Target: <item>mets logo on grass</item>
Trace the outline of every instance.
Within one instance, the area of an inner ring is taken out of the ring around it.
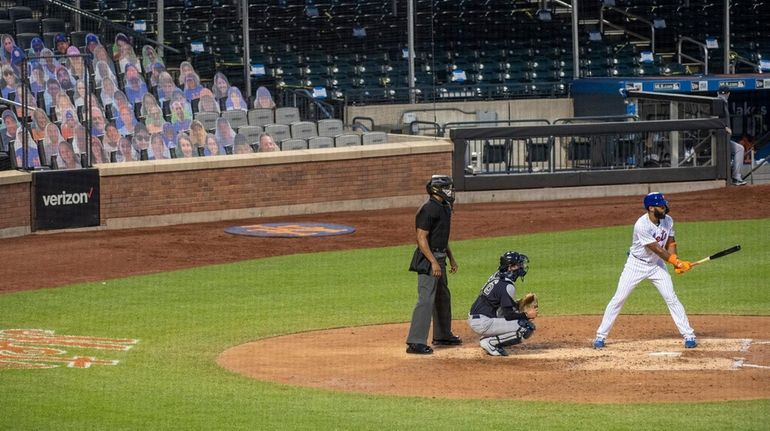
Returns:
[[[263,237],[274,237],[291,238],[306,237],[329,236],[352,234],[356,229],[350,226],[326,223],[304,223],[269,223],[241,226],[234,226],[225,228],[225,232],[232,234]]]
[[[69,353],[73,348],[77,352],[94,350],[105,351],[127,351],[137,344],[140,340],[121,338],[108,338],[88,336],[58,335],[52,330],[38,329],[5,329],[0,331],[0,370],[7,369],[44,369],[65,366],[71,368],[89,368],[93,366],[114,366],[118,364],[119,360],[84,354]]]

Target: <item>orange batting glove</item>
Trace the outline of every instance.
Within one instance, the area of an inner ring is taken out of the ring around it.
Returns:
[[[681,264],[679,268],[676,268],[682,271],[683,272],[689,271],[692,267],[692,263],[690,261],[682,260],[681,259],[680,264]]]
[[[692,267],[692,262],[680,260],[676,254],[671,254],[668,260],[668,262],[672,264],[675,268],[675,273],[680,274],[689,271]]]

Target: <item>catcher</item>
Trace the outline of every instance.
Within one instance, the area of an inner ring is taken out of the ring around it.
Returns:
[[[530,337],[535,329],[535,324],[531,321],[538,316],[538,303],[535,293],[528,293],[519,301],[515,301],[515,281],[527,273],[529,260],[527,256],[513,251],[507,251],[500,258],[500,264],[497,272],[490,276],[470,310],[468,321],[470,328],[481,336],[480,345],[490,356],[508,356],[505,347],[515,345]]]

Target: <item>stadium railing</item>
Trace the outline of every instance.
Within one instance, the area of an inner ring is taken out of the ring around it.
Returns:
[[[727,138],[723,123],[717,118],[702,119],[543,125],[525,125],[513,127],[473,128],[452,129],[449,135],[454,144],[453,169],[458,190],[492,190],[593,185],[606,185],[727,179],[729,174],[729,154],[726,142]],[[687,150],[707,142],[709,159],[698,164],[680,164],[677,160],[686,160]]]

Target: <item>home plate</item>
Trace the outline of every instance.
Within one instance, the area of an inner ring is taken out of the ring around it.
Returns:
[[[670,352],[662,351],[660,352],[653,352],[649,353],[649,356],[656,357],[677,357],[681,356],[681,352]]]

